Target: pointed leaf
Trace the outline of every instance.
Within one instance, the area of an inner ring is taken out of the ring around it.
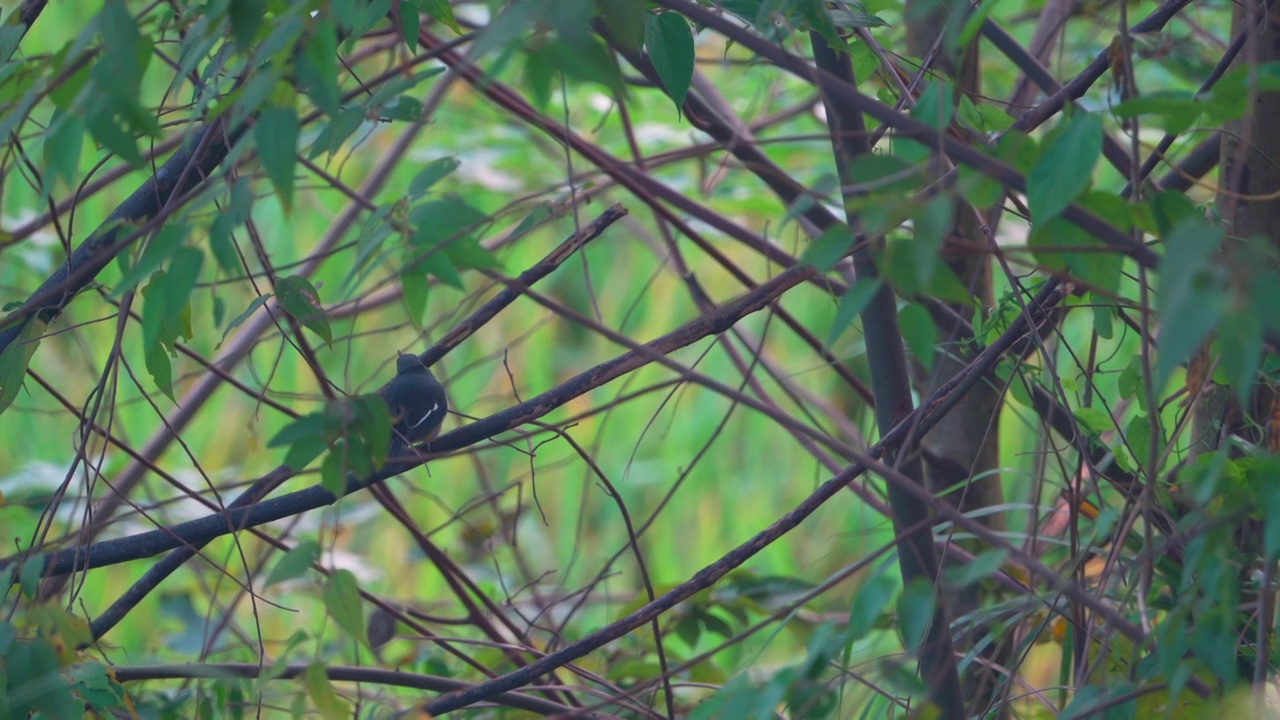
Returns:
[[[282,308],[303,325],[331,345],[333,338],[329,320],[319,300],[317,291],[307,279],[296,274],[279,279],[275,288],[277,297]]]
[[[354,575],[349,570],[337,569],[331,575],[324,590],[324,599],[327,612],[333,618],[340,628],[367,646],[358,584]]]
[[[291,207],[294,182],[294,171],[299,130],[299,120],[293,108],[271,105],[261,111],[253,132],[262,164],[271,182],[278,192],[281,203],[287,208]]]
[[[654,67],[664,87],[676,106],[677,112],[680,113],[691,81],[694,62],[694,45],[690,27],[685,18],[674,11],[648,15],[645,20],[645,44]]]
[[[1102,122],[1099,114],[1077,111],[1064,130],[1043,153],[1027,177],[1028,204],[1035,222],[1042,223],[1060,214],[1091,181],[1093,170],[1101,154]]]

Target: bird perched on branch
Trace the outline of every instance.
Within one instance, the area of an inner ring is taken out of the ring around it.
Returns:
[[[433,439],[437,436],[447,413],[447,400],[443,386],[423,363],[419,356],[412,354],[400,354],[397,359],[397,374],[379,393],[389,407],[393,425],[392,449],[401,443],[409,445]]]

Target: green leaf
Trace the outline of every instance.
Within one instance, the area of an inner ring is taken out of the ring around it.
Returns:
[[[935,598],[935,592],[932,583],[922,578],[916,578],[905,586],[897,601],[899,629],[903,636],[904,646],[909,652],[918,653],[920,646],[933,619]]]
[[[1089,435],[1096,436],[1112,429],[1113,425],[1111,417],[1104,410],[1094,407],[1077,407],[1073,408],[1073,413],[1080,427]]]
[[[1267,310],[1274,311],[1274,307],[1259,308],[1255,302],[1252,307],[1239,311],[1225,313],[1218,328],[1216,341],[1219,364],[1218,370],[1225,374],[1241,406],[1248,406],[1248,400],[1251,395],[1262,357],[1263,334],[1262,315]]]
[[[285,425],[268,443],[267,447],[274,447],[291,446],[303,440],[316,437],[322,437],[325,431],[324,420],[321,414],[317,412],[298,417]]]
[[[1114,336],[1114,330],[1113,323],[1115,311],[1113,306],[1109,304],[1106,298],[1090,293],[1091,306],[1094,330],[1101,339],[1111,340]]]
[[[1219,226],[1210,225],[1196,217],[1182,222],[1164,241],[1164,257],[1160,264],[1157,309],[1161,329],[1157,359],[1155,388],[1163,387],[1174,370],[1197,349],[1217,323],[1226,306],[1225,278],[1212,260],[1224,237],[1224,230]]]
[[[932,371],[937,334],[934,322],[928,311],[919,303],[909,303],[899,312],[899,320],[902,334],[907,347],[915,357],[927,371]]]
[[[173,391],[172,382],[172,372],[171,357],[168,344],[163,342],[156,342],[152,343],[144,343],[144,365],[155,383],[157,388],[172,401],[176,403],[176,398]]]
[[[1156,228],[1159,235],[1167,235],[1182,222],[1190,218],[1203,218],[1203,214],[1198,211],[1195,205],[1185,194],[1172,191],[1160,191],[1151,196],[1148,201],[1156,224]]]
[[[474,238],[464,238],[451,243],[446,247],[445,252],[451,262],[460,269],[488,269],[501,270],[504,266],[493,254],[482,246]]]
[[[299,120],[293,108],[271,105],[261,111],[254,129],[254,135],[262,165],[276,190],[283,206],[287,209],[291,207],[294,182],[294,170],[299,129]]]
[[[853,2],[826,5],[825,10],[835,27],[843,29],[867,28],[880,27],[889,24],[879,17],[868,13],[862,3]]]
[[[836,315],[826,342],[827,347],[831,347],[835,342],[852,324],[855,318],[865,309],[882,285],[878,278],[858,279],[840,299],[837,308]]]
[[[882,572],[868,580],[858,589],[851,606],[848,629],[848,639],[854,641],[862,639],[876,626],[876,622],[889,605],[898,584],[896,580],[887,573]]]
[[[456,266],[452,262],[446,253],[432,251],[424,254],[421,259],[415,260],[416,267],[429,273],[445,284],[460,290],[464,288],[464,284]]]
[[[326,610],[340,628],[367,646],[367,642],[358,585],[355,576],[348,570],[338,569],[331,574],[324,590],[324,599]]]
[[[457,21],[451,6],[448,0],[420,0],[421,7],[432,18],[448,27],[454,32],[461,35],[463,31]]]
[[[39,590],[39,583],[44,571],[46,560],[45,555],[34,555],[27,558],[22,564],[19,574],[19,582],[22,593],[28,600],[35,600]]]
[[[86,125],[91,135],[105,148],[135,168],[144,166],[143,160],[137,144],[138,139],[135,134],[125,131],[116,121],[113,110],[104,102],[90,102],[86,118]]]
[[[240,325],[273,296],[269,293],[260,296],[251,301],[247,308],[227,325],[221,339],[216,347],[220,347],[230,332]]]
[[[321,436],[312,436],[300,440],[291,445],[285,456],[284,464],[294,471],[300,471],[306,468],[315,458],[320,456],[329,445],[329,441]]]
[[[154,126],[154,121],[148,119],[139,102],[141,83],[153,53],[152,41],[140,33],[136,22],[124,2],[105,2],[98,16],[98,28],[103,41],[103,48],[94,65],[91,76],[96,88],[102,90],[111,107],[124,118],[127,125],[136,130],[148,125]]]
[[[674,11],[647,15],[644,25],[645,44],[655,70],[665,89],[675,104],[678,114],[682,112],[682,108],[692,78],[694,59],[694,44],[688,21]]]
[[[339,100],[337,52],[337,30],[333,19],[327,12],[316,17],[305,40],[303,52],[298,55],[296,69],[299,83],[313,103],[327,115],[331,117],[337,113]],[[295,131],[290,148],[296,148],[296,115],[294,121]]]
[[[327,675],[326,666],[322,663],[316,662],[307,666],[304,672],[304,683],[307,690],[307,695],[323,720],[342,720],[352,717],[352,708],[339,696]],[[411,13],[416,16],[416,12]]]
[[[994,207],[1005,198],[1005,187],[997,181],[978,171],[967,166],[961,165],[957,167],[958,175],[957,186],[964,200],[978,209],[983,210],[988,210]]]
[[[847,254],[854,242],[854,238],[848,225],[841,223],[836,223],[829,227],[818,237],[811,240],[800,259],[801,263],[813,266],[820,271],[828,270]]]
[[[321,465],[321,486],[336,498],[342,498],[346,493],[346,472],[348,464],[341,450],[341,444],[331,448],[324,458]]]
[[[58,180],[62,180],[68,187],[75,183],[79,170],[79,166],[86,130],[86,124],[83,117],[75,113],[64,113],[60,110],[55,110],[45,144],[43,149],[47,171],[42,188],[42,197],[47,198],[52,195]]]
[[[23,718],[39,716],[58,720],[83,717],[85,713],[84,703],[74,696],[68,683],[61,673],[56,652],[48,639],[38,637],[15,643],[4,659],[7,673],[7,686],[11,688],[6,709],[12,713],[10,717]]]
[[[242,263],[234,243],[232,235],[248,218],[252,207],[253,197],[250,181],[242,178],[233,185],[230,195],[230,201],[215,218],[210,227],[209,234],[210,248],[221,269],[229,275],[236,275],[242,270]]]
[[[159,269],[162,264],[170,259],[184,243],[190,231],[190,227],[180,223],[169,223],[164,225],[146,245],[138,262],[124,274],[121,280],[108,296],[112,299],[116,299],[131,291],[143,280]]]
[[[313,540],[305,540],[281,556],[268,575],[264,587],[269,587],[275,584],[300,577],[319,559],[321,550],[319,544]]]
[[[356,240],[356,257],[339,290],[340,297],[347,298],[351,290],[357,286],[377,265],[370,265],[371,261],[380,254],[385,240],[391,235],[392,229],[388,220],[395,207],[383,205],[376,209],[365,221]]]
[[[980,581],[993,576],[999,571],[1008,555],[1007,551],[1003,549],[986,550],[975,556],[971,562],[949,568],[947,572],[948,587],[957,590],[966,588]]]
[[[402,38],[411,53],[417,53],[420,28],[420,12],[416,0],[401,2],[400,11],[400,17],[401,23],[400,28]]]
[[[1014,124],[1014,119],[1010,118],[1008,113],[994,105],[975,105],[968,95],[960,95],[960,107],[956,109],[956,119],[961,126],[986,135],[993,132],[1004,132]]]
[[[1063,131],[1043,153],[1027,177],[1027,194],[1029,207],[1035,223],[1042,223],[1060,214],[1091,181],[1093,170],[1101,154],[1102,122],[1099,115],[1078,110]]]
[[[409,196],[414,199],[422,197],[438,182],[456,170],[462,164],[453,155],[430,161],[422,170],[417,173],[410,183],[409,188]]]
[[[604,19],[606,25],[621,48],[633,52],[640,50],[645,40],[647,16],[644,3],[633,0],[597,0],[597,4]]]
[[[402,290],[402,294],[407,312],[417,325],[422,325],[430,292],[430,286],[425,273],[420,270],[410,268],[399,274]]]
[[[1263,465],[1259,486],[1264,522],[1263,547],[1267,558],[1273,561],[1280,555],[1280,482],[1276,482],[1276,478],[1280,476],[1280,468],[1275,457],[1271,456],[1262,460]]]
[[[1124,440],[1135,460],[1137,467],[1151,468],[1156,459],[1149,458],[1151,439],[1151,425],[1149,417],[1144,414],[1135,414],[1126,425]],[[1160,449],[1158,444],[1156,453],[1160,453]]]
[[[265,5],[255,0],[230,0],[229,7],[227,13],[231,24],[232,36],[238,50],[243,53],[248,53],[251,49],[258,30],[261,26],[265,10]]]
[[[337,152],[348,138],[359,129],[365,118],[365,110],[356,106],[339,110],[336,115],[332,116],[317,136],[308,155],[308,159],[313,159],[327,152],[331,155]]]
[[[1060,217],[1056,217],[1048,221],[1035,224],[1030,234],[1028,244],[1033,250],[1036,260],[1046,268],[1057,271],[1069,271],[1076,278],[1087,283],[1094,289],[1113,293],[1118,290],[1123,270],[1123,256],[1112,251],[1101,241]]]
[[[298,275],[292,275],[280,279],[275,286],[276,295],[282,308],[303,325],[325,341],[327,345],[332,345],[333,338],[329,320],[319,300],[317,291],[307,279]]]
[[[433,246],[441,243],[460,239],[479,227],[489,218],[486,214],[470,205],[465,199],[455,194],[449,194],[437,199],[429,200],[418,205],[410,212],[409,219],[416,229],[410,240],[410,244]]]
[[[928,243],[932,230],[927,229],[922,238],[925,242],[918,242],[913,238],[897,237],[886,243],[877,256],[876,263],[882,278],[892,286],[900,296],[909,297],[922,293],[933,296],[937,299],[960,304],[973,304],[973,299],[969,291],[942,259],[940,252],[940,235],[932,249]],[[917,213],[918,219],[923,218],[927,226],[940,227],[939,219],[947,214],[944,210],[945,204],[939,203],[928,213],[924,215]]]
[[[954,222],[954,208],[951,198],[946,195],[940,195],[912,214],[913,230],[913,238],[909,246],[913,254],[917,282],[924,287],[931,283],[935,271],[941,264],[942,250],[945,237],[952,229]]]
[[[1169,133],[1180,135],[1196,123],[1205,108],[1204,99],[1197,99],[1189,92],[1153,92],[1126,100],[1115,106],[1112,111],[1116,117],[1127,118],[1148,117],[1154,119],[1155,126]]]
[[[0,354],[0,413],[10,407],[17,397],[24,382],[27,365],[39,345],[39,339],[46,325],[37,319],[33,318],[27,321],[18,337],[11,341],[7,347]]]
[[[367,449],[375,467],[381,467],[387,458],[392,438],[391,427],[393,423],[387,403],[380,395],[371,394],[356,397],[358,424],[353,428],[362,440]]]
[[[408,122],[416,122],[420,120],[424,111],[424,107],[421,101],[405,94],[397,98],[394,104],[385,105],[380,109],[385,120],[396,120]]]
[[[182,247],[175,251],[169,265],[168,271],[160,270],[153,273],[150,281],[143,291],[143,326],[144,342],[149,345],[162,342],[172,345],[180,337],[190,339],[193,335],[190,322],[189,296],[196,283],[203,260],[203,253],[191,247]]]
[[[950,124],[954,108],[951,84],[942,80],[934,80],[923,90],[917,103],[911,112],[911,116],[937,130],[944,131]]]
[[[1085,718],[1096,717],[1099,712],[1098,707],[1104,700],[1102,688],[1094,685],[1085,685],[1077,688],[1071,700],[1058,716],[1059,720],[1081,720]]]

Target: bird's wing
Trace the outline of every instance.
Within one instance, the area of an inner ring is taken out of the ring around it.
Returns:
[[[432,405],[417,421],[411,422],[407,422],[406,426],[411,429],[416,429],[424,423],[439,410],[439,403],[437,402]]]

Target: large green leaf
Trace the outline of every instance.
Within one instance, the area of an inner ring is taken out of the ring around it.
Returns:
[[[694,45],[689,24],[682,16],[672,11],[648,15],[645,20],[645,43],[652,63],[664,87],[676,106],[677,112],[681,111],[692,77],[694,61]]]
[[[1093,170],[1101,154],[1102,122],[1099,114],[1077,111],[1064,130],[1044,151],[1027,177],[1027,189],[1028,203],[1035,223],[1045,222],[1059,215],[1091,181]]]
[[[305,277],[293,275],[279,279],[274,288],[281,307],[300,323],[331,345],[333,338],[329,320],[319,299],[317,290]]]
[[[32,317],[24,326],[21,334],[0,353],[0,413],[7,409],[17,397],[25,379],[25,373],[30,359],[39,345],[39,339],[43,332],[46,324]]]
[[[299,130],[299,121],[294,108],[277,105],[269,105],[261,111],[254,129],[254,134],[260,158],[270,180],[276,189],[282,205],[287,208],[291,207],[294,182],[294,171]]]
[[[339,569],[332,573],[324,590],[325,608],[341,629],[357,639],[363,644],[367,644],[358,585],[355,577],[349,570]]]
[[[1227,301],[1225,281],[1220,270],[1212,261],[1224,237],[1223,228],[1209,224],[1197,218],[1183,220],[1164,241],[1164,256],[1160,264],[1157,304],[1157,313],[1160,323],[1159,349],[1156,367],[1156,388],[1162,387],[1173,371],[1192,354],[1208,336],[1222,315]]]
[[[918,578],[913,580],[904,587],[897,601],[897,608],[899,627],[903,637],[904,645],[911,653],[918,651],[933,618],[935,601],[935,591],[933,585],[929,580]]]

